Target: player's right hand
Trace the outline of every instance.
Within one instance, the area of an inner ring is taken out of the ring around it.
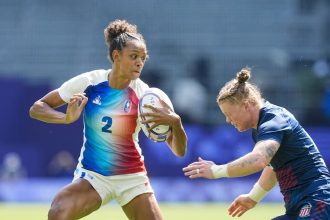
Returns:
[[[231,203],[231,204],[228,209],[228,214],[232,216],[233,217],[238,217],[242,216],[245,212],[255,207],[257,203],[258,202],[256,202],[250,198],[249,198],[248,194],[244,194],[239,196]]]
[[[69,101],[66,112],[66,118],[65,120],[67,124],[71,123],[77,120],[80,116],[84,108],[87,103],[88,99],[85,95],[84,93],[76,93],[78,94],[74,94],[70,99],[70,103]]]
[[[215,179],[212,172],[211,167],[215,163],[212,161],[205,160],[200,157],[199,156],[198,161],[194,162],[183,168],[184,175],[187,176],[192,179],[199,178]]]

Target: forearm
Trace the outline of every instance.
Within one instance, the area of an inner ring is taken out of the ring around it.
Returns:
[[[48,123],[67,124],[66,119],[66,114],[58,111],[52,108],[47,104],[41,101],[37,101],[30,109],[29,113],[31,118],[32,118]]]
[[[172,129],[170,137],[167,140],[167,142],[169,146],[175,155],[180,156],[184,156],[186,151],[187,145],[187,137],[185,132],[180,118],[178,118],[178,120],[175,124],[171,126]]]
[[[265,157],[261,154],[252,152],[232,162],[228,163],[227,170],[229,177],[235,177],[246,176],[260,171],[267,166],[267,163]]]
[[[274,171],[270,167],[266,167],[263,171],[258,181],[253,187],[249,193],[248,196],[253,200],[256,202],[258,202],[265,197],[268,193],[277,183],[277,179]]]
[[[263,171],[258,181],[258,182],[263,189],[267,191],[269,191],[277,184],[277,180],[276,175],[272,168],[268,166],[263,170]]]
[[[234,161],[227,164],[221,165],[214,165],[211,167],[214,178],[231,177],[237,177],[246,176],[257,172],[263,169],[267,164],[266,162],[265,164],[265,159],[261,154],[253,152],[250,153]]]

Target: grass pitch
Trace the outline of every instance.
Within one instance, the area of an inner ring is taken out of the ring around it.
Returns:
[[[165,220],[179,220],[183,219],[192,220],[199,220],[203,219],[208,220],[225,220],[229,219],[250,220],[257,220],[270,219],[281,214],[284,214],[284,209],[283,204],[262,203],[239,218],[235,218],[228,216],[227,211],[228,204],[220,203],[160,203],[160,204]],[[18,204],[0,203],[0,220],[46,220],[49,204]],[[126,216],[118,205],[114,204],[110,204],[102,207],[99,210],[82,219],[86,220],[127,220]]]

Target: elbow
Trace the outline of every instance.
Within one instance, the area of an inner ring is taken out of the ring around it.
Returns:
[[[184,157],[186,153],[187,149],[187,143],[185,142],[184,144],[176,147],[172,148],[173,153],[178,157]]]
[[[183,148],[183,149],[177,152],[176,151],[176,156],[180,157],[184,157],[186,153],[186,147]]]
[[[38,114],[36,113],[38,112],[40,108],[40,104],[39,101],[37,101],[30,107],[29,112],[29,116],[34,119],[36,119]]]
[[[178,149],[180,150],[178,150],[176,155],[179,157],[184,157],[185,154],[186,156],[187,148],[187,141],[184,141],[186,142],[182,145],[183,146]]]
[[[268,166],[268,162],[266,160],[260,159],[256,164],[256,166],[258,170],[262,170],[266,167]]]
[[[36,113],[36,105],[35,107],[36,103],[35,103],[30,107],[29,112],[30,119],[31,118],[35,118],[36,116],[35,111]]]
[[[258,153],[257,158],[255,165],[257,170],[262,170],[266,167],[268,166],[269,162],[265,156],[261,154],[259,154]]]
[[[179,157],[184,157],[187,151],[187,140],[188,142],[187,136],[184,142],[184,143],[181,148],[178,149],[180,149],[177,155]]]
[[[256,165],[257,170],[260,170],[258,171],[265,169],[263,168],[267,167],[268,163],[264,161],[258,161],[258,163]]]

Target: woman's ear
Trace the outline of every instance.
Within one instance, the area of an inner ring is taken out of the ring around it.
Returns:
[[[243,103],[245,109],[248,110],[250,108],[251,102],[249,100],[245,100]]]
[[[120,54],[118,50],[113,50],[112,55],[113,61],[115,62],[119,60],[120,58]]]

